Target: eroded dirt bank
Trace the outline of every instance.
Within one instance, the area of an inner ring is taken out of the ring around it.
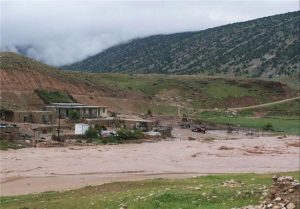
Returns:
[[[289,137],[285,138],[273,136],[263,137],[247,137],[243,135],[233,135],[229,136],[222,132],[215,131],[204,135],[190,132],[196,140],[192,141],[184,140],[186,135],[183,130],[175,129],[173,134],[178,138],[171,141],[162,141],[154,143],[109,145],[89,147],[34,148],[29,148],[18,150],[1,151],[1,195],[14,195],[53,190],[64,190],[77,188],[89,185],[95,185],[115,181],[136,180],[161,177],[176,178],[199,175],[204,175],[209,173],[270,172],[292,171],[299,170],[299,137]]]

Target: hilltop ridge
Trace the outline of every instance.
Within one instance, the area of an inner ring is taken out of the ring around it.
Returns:
[[[61,67],[65,69],[95,72],[118,72],[141,73],[185,74],[221,75],[251,77],[263,77],[270,78],[276,76],[284,76],[295,77],[299,72],[298,60],[300,59],[299,50],[300,46],[299,37],[300,12],[296,11],[283,14],[266,17],[244,22],[236,23],[208,29],[196,32],[188,32],[165,35],[157,35],[135,39],[131,41],[111,47],[95,55],[81,61]]]

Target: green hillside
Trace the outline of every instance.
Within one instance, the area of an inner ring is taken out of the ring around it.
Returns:
[[[6,92],[7,97],[14,98],[8,90],[13,89],[22,92],[27,85],[30,78],[35,87],[31,89],[33,93],[37,93],[45,102],[64,101],[66,102],[72,100],[65,94],[77,94],[88,95],[83,102],[87,102],[101,96],[119,99],[124,99],[134,106],[127,106],[136,112],[144,112],[150,109],[155,113],[161,113],[176,114],[178,105],[189,108],[201,109],[241,107],[265,103],[284,99],[297,96],[297,90],[291,88],[283,83],[272,81],[267,81],[260,79],[225,78],[213,76],[191,75],[129,74],[76,72],[59,70],[40,63],[34,60],[12,53],[0,53],[1,63],[0,70],[9,82],[2,82],[0,87],[6,90],[2,92],[4,98]],[[46,88],[42,83],[53,78],[58,78],[54,80],[50,83],[55,89]],[[11,105],[8,98],[1,101],[1,104]],[[110,106],[114,104],[109,102],[105,105]],[[27,72],[36,72],[40,74],[32,74]],[[74,86],[77,87],[76,91],[73,90]],[[15,104],[21,104],[21,102],[15,102]]]
[[[300,47],[299,37],[300,11],[267,17],[244,22],[231,24],[196,32],[189,32],[166,35],[157,35],[133,40],[129,42],[112,47],[96,55],[79,62],[63,67],[65,69],[78,70],[96,72],[123,72],[146,73],[185,74],[225,74],[229,76],[260,77],[272,78],[270,77],[286,76],[295,77],[299,72],[298,60],[300,59],[299,49]]]
[[[152,101],[172,106],[177,110],[177,104],[185,107],[206,109],[215,108],[238,107],[266,103],[271,101],[275,101],[291,97],[297,96],[297,91],[288,87],[287,85],[279,82],[254,79],[234,79],[215,77],[208,77],[197,75],[154,75],[136,74],[132,75],[128,74],[104,73],[67,72],[69,77],[73,77],[88,82],[93,85],[96,86],[100,84],[112,88],[122,89],[122,92],[131,92],[135,94],[141,94]]]

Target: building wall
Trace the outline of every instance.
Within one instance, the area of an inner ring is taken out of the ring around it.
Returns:
[[[101,117],[108,117],[108,115],[107,108],[99,108],[99,113]]]
[[[13,122],[14,118],[14,114],[13,111],[7,110],[0,110],[1,117],[1,121],[2,120]]]
[[[56,118],[56,116],[54,112],[42,111],[37,112],[31,111],[26,112],[28,111],[16,112],[18,111],[14,112],[14,116],[13,121],[16,122],[21,122],[36,123],[41,124],[54,123]]]
[[[15,140],[19,138],[19,127],[1,127],[0,130],[0,140]]]
[[[145,124],[148,131],[152,130],[152,129],[156,124],[156,122],[154,121],[146,121],[148,122],[136,120],[117,119],[107,118],[108,119],[103,118],[105,119],[93,120],[89,121],[90,124],[103,126],[108,127],[119,128],[124,127],[129,128],[133,128],[135,127],[137,123],[141,123],[141,122]]]
[[[106,117],[108,116],[107,111],[107,109],[105,108],[99,107],[101,108],[90,108],[82,106],[84,107],[80,108],[60,108],[60,112],[61,118],[69,117],[68,116],[68,115],[70,111],[74,111],[78,112],[81,118],[83,117],[86,118],[95,118]],[[47,110],[50,110],[48,107]],[[59,111],[57,110],[56,110],[57,112]],[[57,115],[58,117],[58,114]]]

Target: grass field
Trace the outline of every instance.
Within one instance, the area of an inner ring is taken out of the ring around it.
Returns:
[[[119,74],[97,73],[65,72],[67,78],[68,77],[87,82],[96,86],[100,85],[125,91],[138,92],[162,102],[177,104],[194,108],[198,108],[231,107],[244,106],[248,104],[244,102],[244,98],[246,98],[254,104],[264,103],[279,100],[285,97],[284,93],[287,89],[287,87],[278,83],[268,81],[248,79],[238,79],[220,78],[200,76],[182,76],[160,75]],[[288,89],[289,93],[293,96],[296,95],[296,90],[292,89]]]
[[[227,124],[239,125],[242,127],[248,128],[263,129],[264,125],[271,124],[275,132],[283,132],[281,133],[300,135],[299,120],[295,119],[281,118],[260,118],[240,117],[216,116],[218,117],[206,118],[200,117],[202,120],[216,123]]]
[[[222,124],[227,124],[238,125],[242,127],[250,128],[261,129],[267,124],[271,124],[275,132],[280,132],[288,134],[293,134],[300,135],[300,106],[299,100],[295,100],[284,103],[272,105],[266,107],[253,109],[249,110],[241,111],[236,115],[222,111],[209,112],[205,112],[199,113],[197,117],[202,120],[205,121]],[[255,113],[262,114],[258,118]]]
[[[130,209],[188,209],[227,209],[259,203],[260,199],[267,188],[272,182],[271,178],[273,174],[229,174],[227,175],[212,175],[194,178],[182,179],[177,180],[159,179],[131,182],[119,182],[101,185],[102,186],[90,186],[77,190],[73,190],[65,192],[49,192],[37,194],[9,197],[1,197],[1,207],[8,209],[33,209],[40,208],[55,209],[59,208],[70,209],[86,209],[90,208],[105,209],[118,209],[125,205]],[[233,187],[226,187],[221,183],[233,179],[238,183]],[[299,180],[299,172],[291,172],[284,175],[292,175]]]
[[[50,103],[70,103],[75,101],[68,95],[68,93],[61,91],[56,91],[38,90],[38,89],[34,91],[39,95],[39,97],[44,101],[49,104]]]
[[[275,117],[291,117],[298,118],[299,120],[300,114],[300,99],[297,99],[295,100],[279,104],[277,104],[261,108],[258,108],[242,112],[240,113],[251,113],[253,116],[253,112],[261,112],[266,113],[266,116]]]

